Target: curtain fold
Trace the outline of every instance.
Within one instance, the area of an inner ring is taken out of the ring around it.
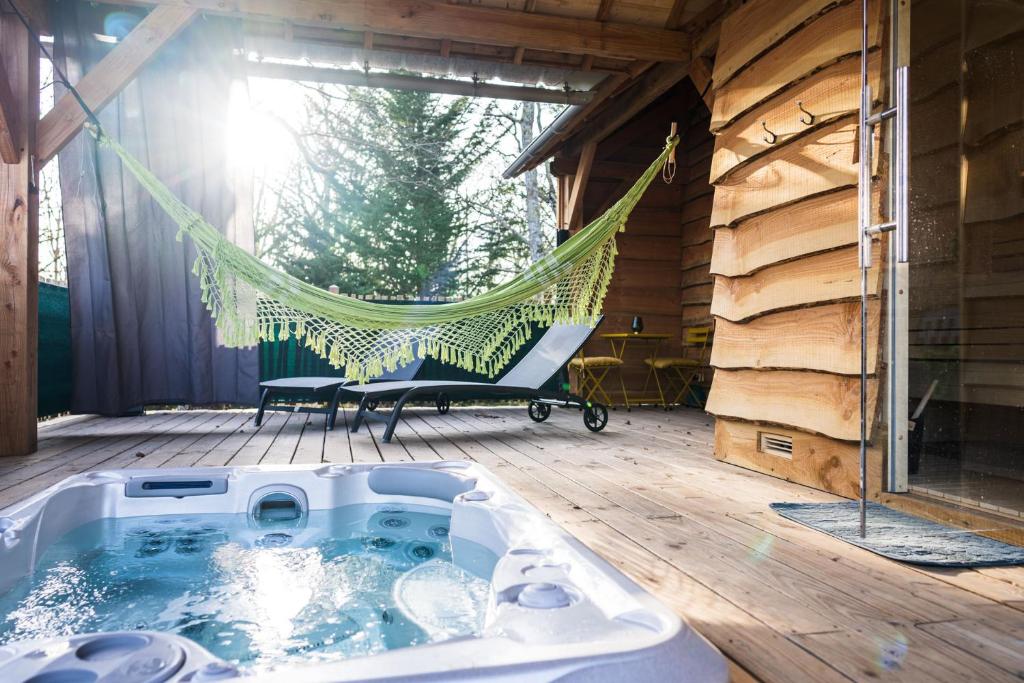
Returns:
[[[177,241],[177,227],[109,152],[99,152],[92,136],[82,132],[59,155],[71,312],[73,368],[73,412],[113,415],[135,412],[148,404],[254,404],[258,389],[258,357],[254,348],[234,349],[224,346],[202,301],[198,278],[191,272],[197,253],[189,240]],[[247,164],[233,163],[231,108],[246,105],[245,76],[237,70],[233,48],[241,44],[240,24],[230,19],[199,18],[161,52],[119,96],[98,113],[103,129],[140,159],[185,202],[195,208],[233,242],[250,252],[254,248],[251,171]],[[115,46],[96,37],[123,34],[135,21],[131,13],[108,6],[66,1],[54,4],[55,58],[73,84]]]

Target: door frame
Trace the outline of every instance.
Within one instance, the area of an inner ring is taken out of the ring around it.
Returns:
[[[909,395],[909,260],[899,258],[899,239],[906,239],[910,224],[905,224],[901,236],[890,232],[886,261],[886,332],[885,343],[886,389],[885,404],[886,456],[885,490],[890,493],[906,493],[909,489],[909,436],[910,432]],[[890,5],[889,66],[889,92],[893,93],[897,85],[895,75],[900,68],[910,69],[910,2],[905,0],[892,0]],[[897,147],[902,144],[904,154],[909,153],[910,111],[899,112],[904,125],[889,128],[887,149],[891,160],[901,152]],[[905,162],[906,177],[899,177],[899,168],[890,168],[890,190],[887,194],[888,216],[896,216],[902,210],[897,204],[900,195],[895,191],[895,184],[902,182],[909,188],[909,158]],[[907,139],[901,141],[892,133],[899,129]],[[906,109],[910,108],[910,100],[908,95],[904,100]],[[903,220],[907,223],[908,216],[903,206]],[[907,202],[907,192],[902,192],[903,202]],[[909,90],[909,76],[905,87]]]

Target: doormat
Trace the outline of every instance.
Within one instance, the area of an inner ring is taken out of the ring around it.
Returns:
[[[865,538],[860,538],[858,504],[854,500],[835,503],[773,503],[769,506],[783,517],[893,560],[920,565],[967,568],[1024,564],[1024,548],[1008,544],[964,530],[919,518],[876,503],[869,503],[867,509],[867,532]]]

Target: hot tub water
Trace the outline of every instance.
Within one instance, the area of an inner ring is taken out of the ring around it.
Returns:
[[[189,638],[218,657],[253,671],[293,663],[327,662],[461,636],[478,635],[483,627],[490,576],[476,576],[452,563],[448,514],[425,507],[362,504],[304,513],[302,520],[256,523],[245,514],[212,514],[98,519],[70,532],[46,549],[33,573],[0,598],[0,643],[92,632],[143,630],[168,632]]]

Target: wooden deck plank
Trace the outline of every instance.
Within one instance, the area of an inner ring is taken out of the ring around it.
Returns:
[[[229,419],[229,415],[211,412],[180,413],[168,429],[142,447],[123,452],[113,458],[94,464],[90,469],[143,468],[160,466],[168,459],[202,438],[205,433],[223,421]]]
[[[349,464],[353,462],[352,455],[352,447],[346,417],[343,409],[339,408],[334,429],[325,432],[323,447],[323,461],[329,463]]]
[[[318,464],[323,462],[326,436],[326,414],[311,414],[306,421],[304,428],[292,460],[292,464]]]
[[[834,496],[713,460],[713,418],[697,410],[614,410],[608,428],[601,434],[588,433],[575,410],[555,409],[546,423],[532,423],[520,408],[460,407],[441,417],[431,408],[412,408],[404,414],[392,444],[381,443],[386,411],[372,416],[358,434],[347,431],[353,412],[348,406],[339,412],[336,430],[325,432],[323,417],[272,412],[259,429],[252,424],[252,411],[164,411],[136,418],[91,418],[40,431],[40,454],[0,462],[0,507],[29,495],[79,471],[114,468],[268,463],[385,462],[472,459],[486,466],[521,495],[683,615],[731,659],[735,680],[794,681],[898,680],[902,681],[1011,680],[1024,670],[1024,567],[971,570],[922,569],[895,563],[778,517],[766,508],[769,502],[839,500]]]
[[[225,460],[223,464],[237,466],[254,465],[259,463],[271,447],[280,431],[287,422],[287,416],[280,412],[272,412],[264,419],[262,424],[252,438],[247,441],[245,445],[229,458]]]
[[[378,463],[383,461],[380,451],[370,432],[364,427],[358,432],[350,433],[350,425],[356,411],[349,408],[343,408],[345,419],[346,428],[349,432],[350,443],[353,463]]]
[[[162,467],[193,467],[207,453],[214,452],[241,427],[252,419],[248,413],[244,412],[233,413],[229,419],[217,425],[206,433],[202,438],[194,442],[158,466]]]
[[[276,436],[272,444],[258,464],[270,465],[290,464],[293,457],[307,419],[307,414],[293,412],[288,415],[288,419]]]

